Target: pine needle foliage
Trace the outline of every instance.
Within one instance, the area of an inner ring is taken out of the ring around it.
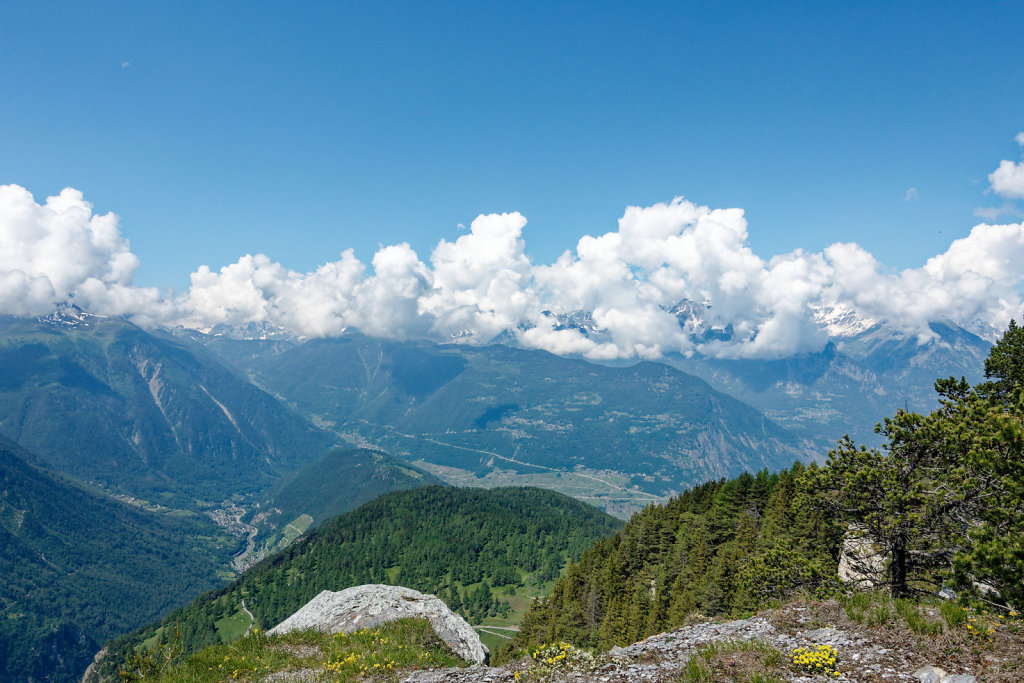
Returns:
[[[634,516],[622,531],[585,551],[578,562],[572,564],[547,598],[536,603],[526,615],[515,640],[499,659],[517,656],[539,643],[563,640],[582,647],[603,649],[635,642],[647,636],[684,624],[691,615],[740,615],[751,612],[772,599],[800,590],[823,593],[835,592],[835,553],[843,531],[822,513],[797,504],[797,489],[806,467],[798,463],[778,474],[763,472],[696,486],[664,505],[650,506]]]

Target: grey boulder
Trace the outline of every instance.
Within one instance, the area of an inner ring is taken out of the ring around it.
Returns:
[[[426,595],[409,588],[377,584],[368,584],[334,592],[325,590],[285,620],[267,632],[271,635],[280,635],[297,630],[315,629],[327,633],[351,632],[359,629],[370,628],[402,618],[426,618],[439,637],[460,657],[467,661],[479,664],[487,660],[489,653],[472,627],[459,615],[451,611],[445,603],[433,595]]]

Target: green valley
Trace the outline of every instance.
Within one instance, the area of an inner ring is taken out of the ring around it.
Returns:
[[[524,488],[481,490],[434,486],[387,494],[321,525],[284,550],[260,563],[231,584],[203,595],[185,607],[171,612],[158,623],[112,641],[103,669],[112,674],[135,647],[179,629],[186,652],[230,639],[245,625],[266,629],[277,624],[323,590],[337,590],[365,583],[389,583],[437,594],[473,623],[484,625],[493,646],[510,634],[533,597],[543,593],[570,560],[599,538],[615,532],[622,523],[596,509],[552,491]]]

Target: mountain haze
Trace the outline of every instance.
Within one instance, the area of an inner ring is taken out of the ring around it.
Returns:
[[[375,450],[337,447],[331,449],[320,459],[286,478],[272,490],[261,504],[255,522],[262,531],[259,538],[268,550],[281,548],[308,528],[340,514],[356,508],[387,492],[441,484],[439,479],[396,458]]]
[[[937,403],[933,387],[936,377],[965,377],[971,384],[980,380],[982,362],[992,344],[960,327],[947,323],[931,323],[931,339],[922,340],[879,324],[856,326],[849,332],[833,336],[822,350],[777,360],[720,359],[671,355],[664,362],[704,379],[718,390],[743,399],[778,423],[829,447],[845,433],[864,443],[879,443],[879,438],[873,432],[874,425],[894,404],[918,411],[931,409]]]

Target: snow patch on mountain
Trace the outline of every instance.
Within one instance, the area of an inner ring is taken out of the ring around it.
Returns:
[[[878,320],[859,313],[849,306],[842,304],[836,304],[829,306],[811,306],[814,322],[820,327],[827,331],[829,338],[848,338],[857,336],[879,324]]]

